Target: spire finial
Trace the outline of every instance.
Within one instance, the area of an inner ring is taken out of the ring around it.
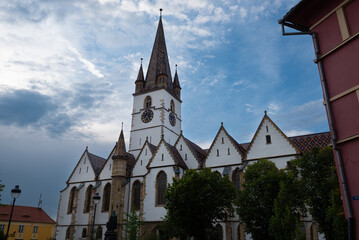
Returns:
[[[88,151],[88,146],[86,146],[86,151]]]
[[[264,111],[265,115],[267,115],[267,111],[266,110]]]
[[[123,123],[122,121],[121,131],[123,131]]]
[[[177,72],[177,66],[179,65],[175,64],[175,68]]]
[[[160,8],[159,11],[160,9],[160,18],[162,18],[162,10],[164,9]]]
[[[141,56],[141,65],[142,67],[143,58]]]
[[[223,126],[223,122],[221,122],[221,126]]]

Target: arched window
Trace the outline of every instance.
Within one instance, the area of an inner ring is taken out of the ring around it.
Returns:
[[[68,205],[68,214],[71,213],[72,213],[74,205],[75,197],[75,195],[76,187],[73,187],[70,192],[69,200]]]
[[[175,112],[175,105],[173,100],[171,100],[170,107],[170,111]]]
[[[87,233],[87,229],[85,228],[83,228],[82,233],[82,238],[86,238]]]
[[[238,224],[237,231],[237,239],[240,240],[241,238],[240,224]]]
[[[240,172],[238,168],[233,172],[232,179],[232,181],[235,186],[237,190],[240,190]]]
[[[144,107],[147,108],[151,107],[152,105],[152,101],[150,96],[147,96],[145,99],[144,103]]]
[[[102,227],[100,226],[98,226],[96,230],[96,239],[102,239]]]
[[[90,185],[87,189],[86,194],[84,208],[84,213],[88,213],[90,209],[91,199],[92,185]]]
[[[135,210],[140,210],[140,205],[141,189],[141,183],[139,181],[135,181],[132,188],[132,209]]]
[[[70,228],[69,226],[66,230],[66,234],[65,238],[68,239],[70,238]]]
[[[157,176],[156,183],[156,205],[164,205],[165,203],[165,192],[167,184],[167,177],[165,173],[166,172],[161,171]]]
[[[103,212],[108,211],[109,211],[110,200],[111,192],[111,184],[109,183],[107,183],[104,188],[103,195],[102,210]]]

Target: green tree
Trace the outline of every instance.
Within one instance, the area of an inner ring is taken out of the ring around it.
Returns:
[[[254,240],[269,240],[274,238],[270,236],[270,222],[273,212],[274,202],[278,194],[280,187],[281,174],[273,162],[263,159],[255,163],[248,166],[244,176],[243,190],[239,192],[238,201],[238,206],[237,211],[241,220],[245,223],[246,232],[251,234]]]
[[[141,238],[142,237],[140,234],[140,227],[145,224],[141,221],[140,222],[140,217],[134,210],[129,213],[131,214],[126,214],[128,218],[124,219],[124,223],[126,231],[126,240],[137,240]]]
[[[282,170],[281,174],[280,189],[278,194],[274,202],[273,215],[270,221],[270,232],[274,239],[278,240],[282,240],[305,239],[305,234],[302,230],[304,224],[300,222],[301,213],[303,213],[306,211],[304,202],[305,198],[302,193],[303,191],[301,182],[295,172],[290,170],[286,171]]]
[[[200,171],[194,170],[187,170],[181,179],[173,179],[173,184],[168,186],[166,190],[166,204],[167,214],[165,217],[164,227],[171,236],[192,236],[196,239],[205,239],[206,233],[213,228],[214,221],[226,220],[227,216],[234,214],[234,205],[236,197],[236,189],[227,177],[222,177],[209,169],[205,169]]]
[[[324,233],[326,240],[343,239],[347,239],[347,224],[343,212],[344,212],[342,202],[340,196],[339,183],[334,161],[333,152],[330,146],[322,149],[313,148],[312,151],[306,154],[300,159],[296,160],[295,164],[302,178],[302,182],[304,187],[307,200],[306,202],[309,207],[309,211],[312,216],[314,221],[318,223],[319,232]]]

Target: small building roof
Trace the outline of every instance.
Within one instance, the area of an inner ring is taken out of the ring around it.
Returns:
[[[25,222],[40,223],[44,223],[55,224],[56,222],[47,215],[44,210],[40,208],[34,207],[23,206],[15,205],[12,217],[12,221],[17,222]],[[10,205],[6,205],[8,206],[0,206],[0,220],[3,221],[8,221],[10,216],[12,206]]]
[[[309,151],[314,147],[322,148],[327,146],[331,144],[331,136],[330,132],[323,132],[321,133],[317,133],[304,135],[289,137],[290,141],[302,152],[300,153],[305,153]]]
[[[98,176],[98,175],[103,167],[106,161],[107,160],[103,158],[93,154],[89,152],[88,151],[88,156],[94,171],[96,176]]]

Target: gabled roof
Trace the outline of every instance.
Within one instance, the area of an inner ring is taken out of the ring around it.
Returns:
[[[149,168],[151,163],[155,156],[161,144],[162,143],[163,143],[165,147],[166,147],[173,159],[176,165],[184,169],[188,169],[187,165],[186,164],[183,160],[181,156],[175,147],[169,144],[162,138],[155,150],[147,165],[147,168]]]
[[[319,148],[325,147],[331,144],[331,136],[330,132],[323,132],[321,133],[317,133],[304,135],[289,137],[289,138],[294,145],[302,152],[300,153],[305,153],[309,151],[314,147],[318,147]]]
[[[47,215],[44,210],[40,208],[34,207],[23,206],[15,205],[14,208],[12,217],[12,221],[17,222],[25,222],[40,223],[44,223],[55,224],[56,222]],[[0,221],[8,221],[11,213],[11,208],[12,208],[11,204],[6,206],[0,206]]]
[[[230,141],[233,145],[237,151],[242,157],[243,158],[245,157],[246,151],[238,142],[234,140],[234,138],[230,135],[228,133],[225,129],[222,121],[221,126],[216,135],[209,149],[204,151],[208,152],[207,153],[205,160],[206,160],[213,147],[215,142],[219,135],[222,130],[223,130],[225,134],[229,139]]]
[[[107,160],[103,158],[93,154],[89,152],[87,153],[92,167],[95,173],[96,177],[97,177],[104,165],[106,161]]]
[[[276,124],[267,116],[267,112],[265,110],[265,113],[254,135],[250,143],[247,148],[247,153],[248,154],[252,147],[254,142],[257,137],[259,133],[259,131],[265,120],[268,120],[280,134],[283,138],[287,140],[290,145],[292,145],[296,152],[297,153],[299,154],[300,152],[299,150],[290,140]],[[247,154],[246,156],[245,159],[247,159]]]
[[[188,139],[184,137],[183,137],[190,149],[193,153],[197,159],[198,160],[202,162],[203,162],[203,161],[206,156],[206,152],[200,147],[199,146]]]
[[[174,160],[176,164],[177,165],[184,169],[188,169],[187,165],[186,165],[181,156],[175,147],[169,144],[165,141],[163,140]]]

